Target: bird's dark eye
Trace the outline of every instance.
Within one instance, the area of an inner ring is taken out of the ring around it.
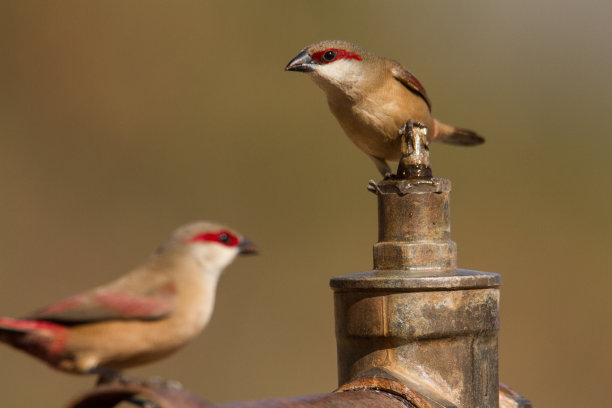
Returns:
[[[206,232],[197,234],[193,236],[186,241],[191,242],[209,242],[220,243],[226,246],[230,246],[230,247],[238,245],[241,240],[230,231],[223,230],[218,232]]]
[[[323,54],[323,58],[322,59],[327,62],[329,62],[333,61],[336,57],[336,52],[332,50],[328,50]]]

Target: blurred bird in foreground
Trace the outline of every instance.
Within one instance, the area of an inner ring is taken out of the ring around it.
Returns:
[[[77,374],[101,374],[101,381],[108,381],[115,375],[115,371],[160,359],[174,352],[198,335],[208,323],[212,315],[218,278],[238,254],[257,253],[257,248],[240,234],[224,226],[209,222],[201,221],[188,224],[175,230],[143,264],[113,282],[68,298],[40,310],[22,319],[0,318],[0,340],[37,357],[56,369]]]
[[[353,44],[343,41],[334,40],[321,42],[307,46],[286,66],[286,70],[306,73],[326,94],[330,109],[349,138],[372,159],[383,177],[391,172],[386,160],[399,161],[401,154],[401,142],[398,130],[409,120],[419,122],[427,128],[430,140],[466,146],[484,143],[483,138],[471,131],[447,125],[436,120],[431,114],[431,103],[424,88],[417,78],[396,61],[375,55]]]

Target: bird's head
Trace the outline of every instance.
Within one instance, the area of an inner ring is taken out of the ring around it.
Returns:
[[[236,231],[223,225],[207,221],[197,221],[182,226],[176,229],[166,241],[162,243],[156,252],[157,256],[172,255],[185,256],[190,257],[208,270],[220,273],[226,266],[230,264],[237,255],[258,253],[258,248],[250,241]]]
[[[294,58],[286,65],[286,70],[306,73],[327,93],[337,90],[350,95],[352,90],[360,84],[371,79],[368,73],[377,71],[371,69],[377,62],[377,57],[354,44],[344,41],[333,40],[324,41],[307,46]]]

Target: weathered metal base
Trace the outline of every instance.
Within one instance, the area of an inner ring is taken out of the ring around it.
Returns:
[[[426,392],[425,397],[445,406],[492,408],[498,406],[497,345],[497,332],[499,328],[499,288],[501,277],[497,274],[465,270],[429,272],[408,272],[404,270],[376,270],[333,278],[330,283],[334,291],[339,374],[340,385],[371,375],[371,370],[382,370],[395,380],[410,380],[413,386]]]

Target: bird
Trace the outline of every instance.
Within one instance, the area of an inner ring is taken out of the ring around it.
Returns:
[[[484,143],[484,138],[472,131],[447,125],[435,119],[431,113],[431,102],[421,82],[397,61],[376,55],[352,43],[338,40],[329,40],[308,45],[286,65],[285,70],[305,73],[324,91],[331,111],[350,140],[372,160],[381,174],[385,177],[392,172],[386,160],[397,161],[401,158],[401,138],[398,130],[410,120],[427,128],[429,140],[468,146]]]
[[[99,383],[110,382],[125,369],[158,360],[172,354],[198,335],[210,321],[213,310],[217,283],[223,271],[237,255],[258,253],[257,247],[238,232],[227,227],[210,221],[196,221],[177,228],[142,264],[112,282],[56,302],[23,318],[0,318],[0,341],[40,359],[53,368],[72,374],[99,374]]]

